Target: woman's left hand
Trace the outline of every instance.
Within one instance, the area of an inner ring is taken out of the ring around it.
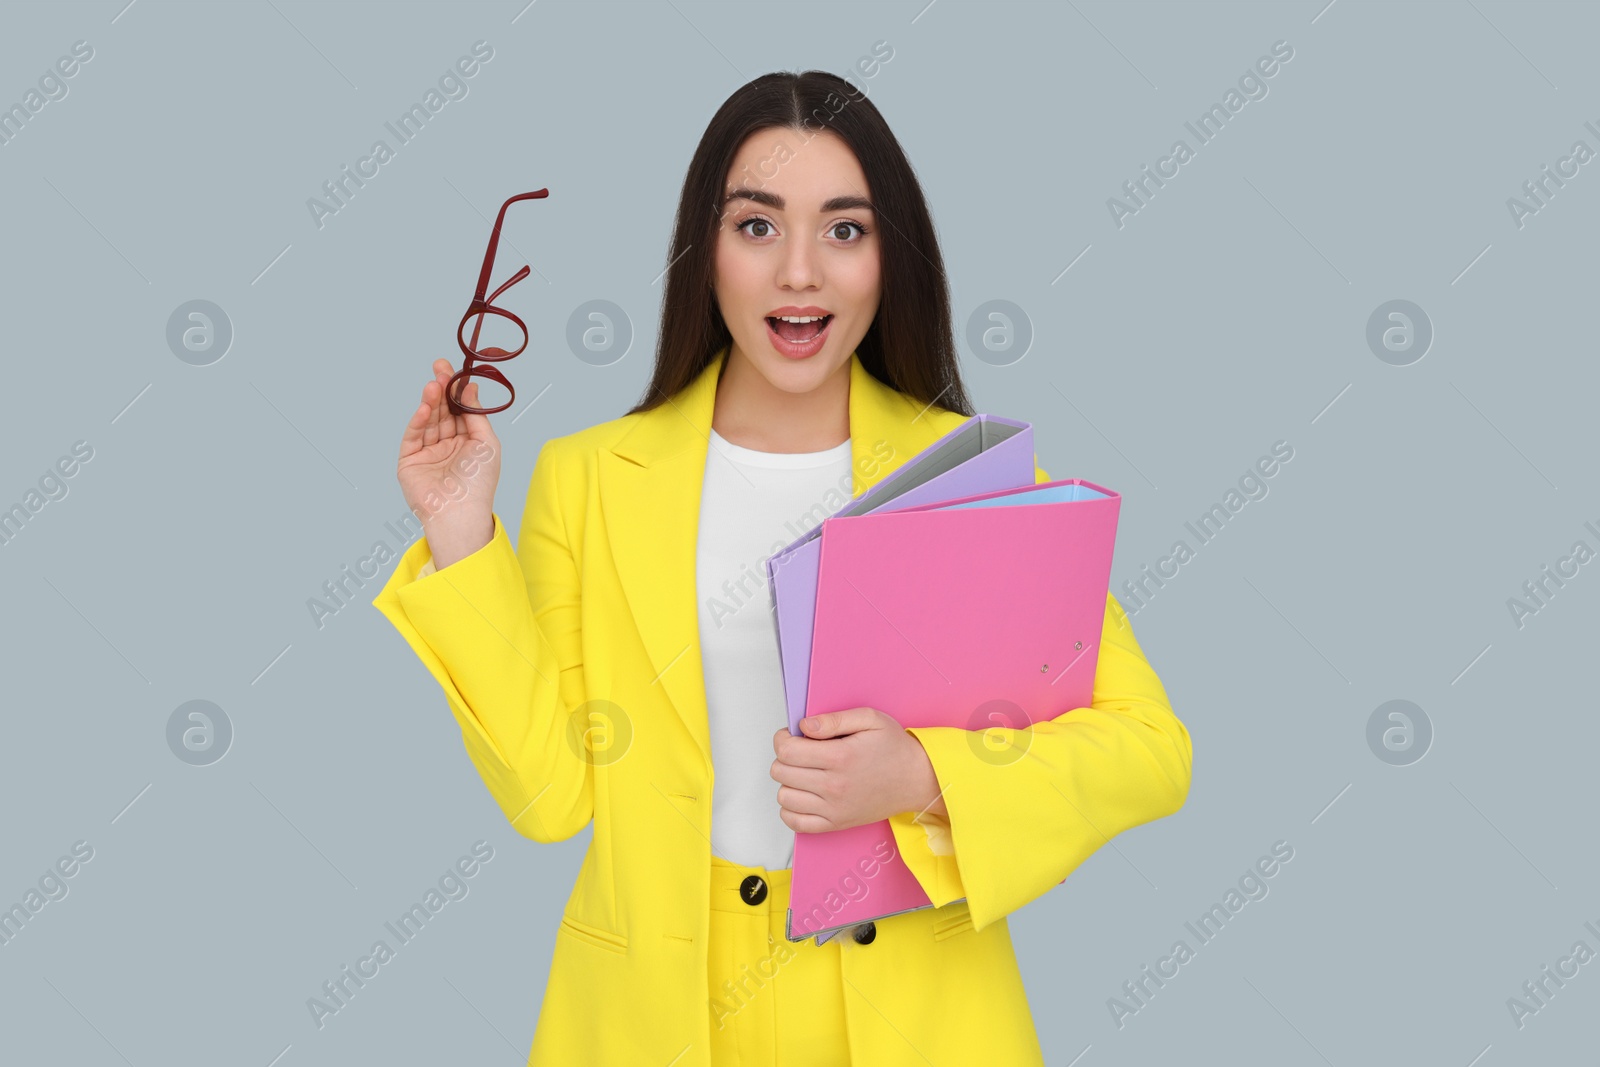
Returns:
[[[786,727],[775,732],[771,777],[781,784],[777,795],[782,821],[794,831],[815,833],[874,823],[901,812],[929,810],[945,813],[939,786],[931,764],[920,742],[892,717],[875,708],[859,707],[801,719],[804,736],[793,736]]]

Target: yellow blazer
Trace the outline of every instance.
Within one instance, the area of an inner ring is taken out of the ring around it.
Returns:
[[[698,516],[715,390],[727,350],[671,402],[547,441],[538,452],[515,549],[496,513],[491,543],[441,571],[432,571],[425,537],[408,548],[375,601],[442,687],[472,762],[515,830],[539,843],[565,840],[593,822],[593,834],[558,929],[529,1064],[533,1067],[709,1067],[708,925],[712,761],[699,640],[695,575]],[[1092,703],[1035,726],[1024,758],[1010,763],[979,757],[961,728],[915,728],[944,791],[948,833],[903,813],[890,820],[902,856],[937,906],[880,920],[870,945],[839,939],[853,1062],[874,1065],[1044,1065],[1005,916],[1051,889],[1115,834],[1178,811],[1187,797],[1192,744],[1115,598],[1108,595]],[[853,489],[858,494],[965,420],[962,415],[914,401],[871,376],[852,353],[849,396]]]

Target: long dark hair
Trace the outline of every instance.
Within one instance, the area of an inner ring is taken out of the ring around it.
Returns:
[[[879,225],[882,291],[875,318],[855,350],[865,369],[878,380],[920,402],[969,416],[975,413],[962,382],[952,328],[948,283],[933,223],[923,193],[905,153],[873,102],[843,79],[823,70],[766,73],[736,90],[713,115],[688,166],[674,222],[652,380],[630,414],[654,408],[689,384],[732,339],[712,292],[715,240],[721,222],[724,185],[735,154],[749,135],[766,128],[790,128],[810,135],[822,129],[836,133],[855,153],[866,178]]]

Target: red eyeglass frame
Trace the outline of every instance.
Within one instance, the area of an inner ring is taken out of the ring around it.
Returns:
[[[506,290],[529,275],[530,268],[527,264],[485,298],[507,207],[518,201],[548,197],[548,188],[511,196],[504,202],[495,221],[472,301],[458,325],[457,340],[464,359],[461,369],[451,376],[446,385],[445,396],[451,412],[457,415],[470,413],[489,414],[505,410],[514,402],[514,388],[498,367],[481,365],[506,361],[522,353],[528,345],[528,329],[523,320],[508,310],[494,306],[493,302]],[[480,351],[477,346],[484,316],[489,314],[498,315],[513,322],[522,331],[522,343],[512,352],[492,345]],[[463,403],[459,398],[471,377],[481,377],[504,386],[509,398],[497,407],[484,408]],[[476,319],[470,343],[462,336],[468,321]]]

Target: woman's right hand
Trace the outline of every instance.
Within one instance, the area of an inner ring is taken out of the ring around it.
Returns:
[[[436,570],[441,570],[487,545],[494,534],[493,501],[500,470],[501,448],[486,415],[476,413],[452,414],[445,399],[445,387],[454,372],[449,360],[441,358],[433,362],[434,377],[425,384],[420,403],[403,433],[397,475],[408,505],[421,520]],[[478,406],[477,380],[469,379],[461,399],[467,405]]]

